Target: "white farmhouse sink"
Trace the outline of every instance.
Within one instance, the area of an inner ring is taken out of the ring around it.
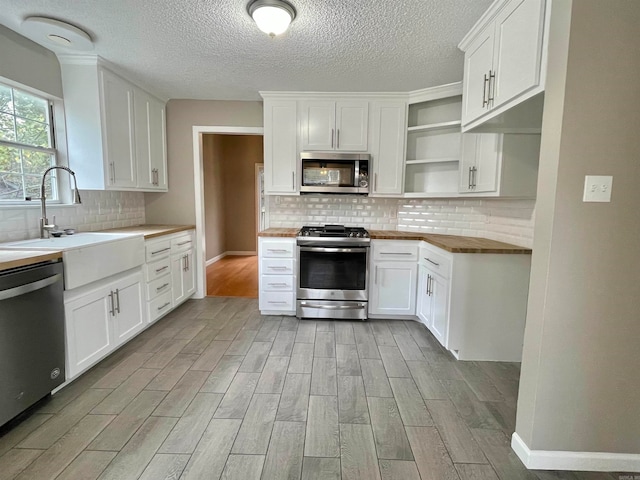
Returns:
[[[33,239],[0,244],[0,249],[23,250],[63,251],[65,289],[70,290],[139,266],[145,262],[144,243],[143,234],[90,233],[79,233],[74,235],[43,239]]]

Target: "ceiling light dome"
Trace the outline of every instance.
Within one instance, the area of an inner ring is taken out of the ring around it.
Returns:
[[[256,0],[249,4],[247,8],[248,12],[256,23],[259,29],[273,37],[273,36],[281,34],[285,32],[291,22],[296,17],[296,12],[293,6],[282,0]]]

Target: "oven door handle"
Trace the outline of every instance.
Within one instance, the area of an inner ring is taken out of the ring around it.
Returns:
[[[309,304],[305,302],[301,302],[300,305],[302,307],[322,309],[333,310],[341,310],[362,309],[366,308],[364,304],[358,305],[331,305],[313,304]]]
[[[300,251],[310,252],[333,253],[365,253],[368,247],[343,248],[327,247],[303,247],[299,247]]]

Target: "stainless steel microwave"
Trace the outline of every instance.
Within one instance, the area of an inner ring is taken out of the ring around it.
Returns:
[[[357,153],[317,152],[302,152],[301,156],[300,173],[301,179],[300,192],[304,194],[315,193],[369,194],[370,163],[370,155]]]

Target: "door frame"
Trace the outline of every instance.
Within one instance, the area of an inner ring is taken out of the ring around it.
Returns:
[[[193,298],[204,298],[206,295],[206,253],[205,228],[204,183],[203,166],[203,134],[244,135],[264,135],[264,127],[225,126],[192,126],[193,150],[194,176],[195,211],[196,223],[196,251],[195,255],[196,273],[196,292]]]

